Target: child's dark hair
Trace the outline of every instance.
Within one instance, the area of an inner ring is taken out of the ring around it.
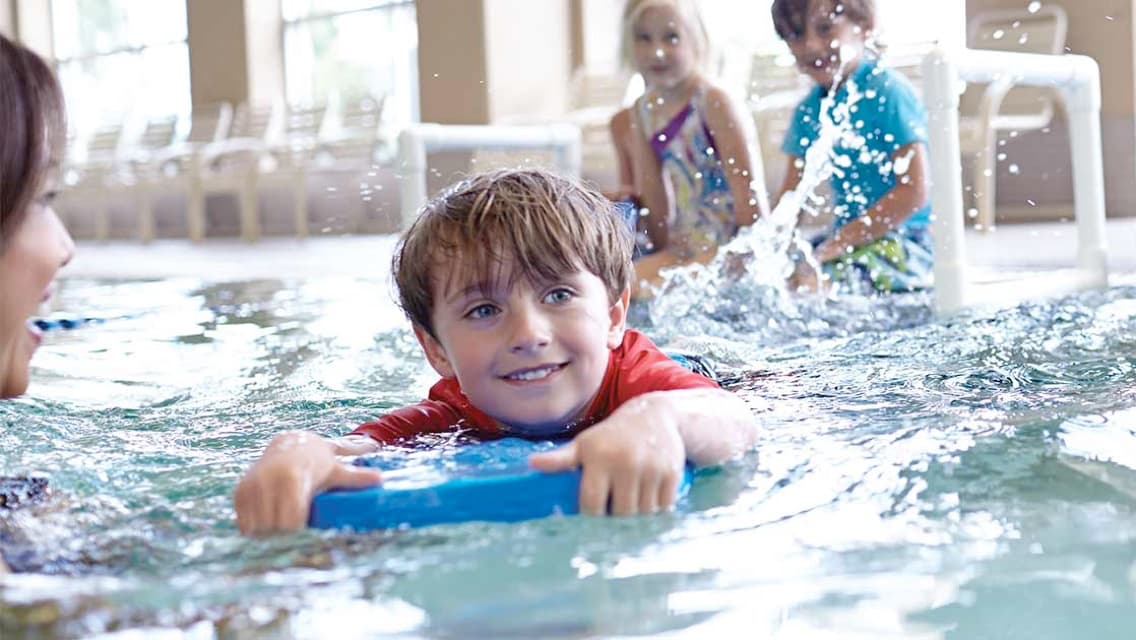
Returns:
[[[805,35],[810,7],[816,3],[823,2],[830,6],[832,15],[840,15],[858,25],[866,32],[873,30],[875,26],[875,0],[774,0],[771,9],[773,22],[778,36],[787,41],[797,40]]]
[[[509,286],[520,277],[537,282],[556,279],[583,269],[603,280],[611,303],[615,302],[631,282],[633,236],[608,199],[580,183],[541,170],[503,170],[474,176],[455,185],[429,202],[400,240],[394,256],[392,268],[401,306],[410,320],[434,336],[432,313],[439,286],[443,294],[457,274],[477,274],[476,282],[487,285],[507,276]]]

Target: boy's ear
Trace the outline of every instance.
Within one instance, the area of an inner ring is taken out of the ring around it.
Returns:
[[[416,324],[412,327],[416,337],[433,369],[443,378],[455,378],[456,376],[443,346],[425,329]]]
[[[626,329],[626,322],[628,309],[630,298],[630,287],[626,287],[619,297],[609,310],[610,322],[611,322],[607,342],[610,349],[616,348],[622,343]]]

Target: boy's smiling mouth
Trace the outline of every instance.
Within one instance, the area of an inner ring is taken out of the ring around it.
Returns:
[[[545,379],[567,366],[567,362],[566,363],[550,364],[516,370],[501,377],[509,382],[531,382]]]

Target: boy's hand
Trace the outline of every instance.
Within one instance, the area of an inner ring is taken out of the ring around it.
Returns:
[[[829,283],[826,275],[810,266],[806,261],[802,260],[797,265],[788,282],[789,291],[816,293],[826,291]]]
[[[530,463],[535,469],[546,472],[565,471],[583,467],[579,499],[580,513],[600,515],[610,512],[615,515],[627,515],[652,513],[673,507],[686,456],[683,441],[673,417],[652,412],[645,402],[631,401],[607,418],[577,435],[569,444],[552,451],[531,456]]]
[[[306,526],[312,499],[316,493],[332,488],[360,488],[376,484],[381,480],[378,470],[346,465],[339,461],[335,454],[347,452],[337,450],[336,443],[311,433],[290,432],[276,436],[262,455],[246,472],[235,489],[234,500],[238,526],[242,533],[249,535],[299,529]]]

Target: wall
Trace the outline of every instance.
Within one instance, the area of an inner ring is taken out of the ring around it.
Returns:
[[[16,36],[15,9],[14,3],[10,0],[0,0],[0,34],[14,40]]]
[[[483,0],[485,9],[485,43],[488,66],[488,86],[491,122],[505,122],[523,120],[547,120],[565,114],[571,69],[570,9],[566,0]]]
[[[1101,119],[1106,189],[1106,206],[1110,216],[1136,216],[1136,127],[1133,122],[1136,111],[1136,52],[1133,45],[1134,29],[1133,0],[1046,0],[1064,8],[1069,16],[1067,43],[1069,52],[1093,57],[1100,66],[1102,81],[1102,108]],[[1071,213],[1073,200],[1068,137],[1064,121],[1055,121],[1051,131],[1024,133],[1017,138],[1008,140],[1002,149],[1007,159],[999,164],[998,187],[998,207],[1009,217],[1043,216],[1049,213],[1064,217]],[[967,0],[968,17],[982,10],[1005,9],[1021,9],[1025,3],[1021,0]],[[1009,172],[1010,165],[1017,165],[1017,174]]]
[[[485,36],[485,13],[483,0],[416,0],[419,45],[418,54],[421,121],[448,124],[487,124],[490,120],[489,96],[486,81],[488,74]]]
[[[196,105],[227,101],[237,105],[247,99],[249,82],[247,66],[244,10],[241,3],[228,0],[193,0],[187,3],[187,22],[190,62],[192,103]]]

